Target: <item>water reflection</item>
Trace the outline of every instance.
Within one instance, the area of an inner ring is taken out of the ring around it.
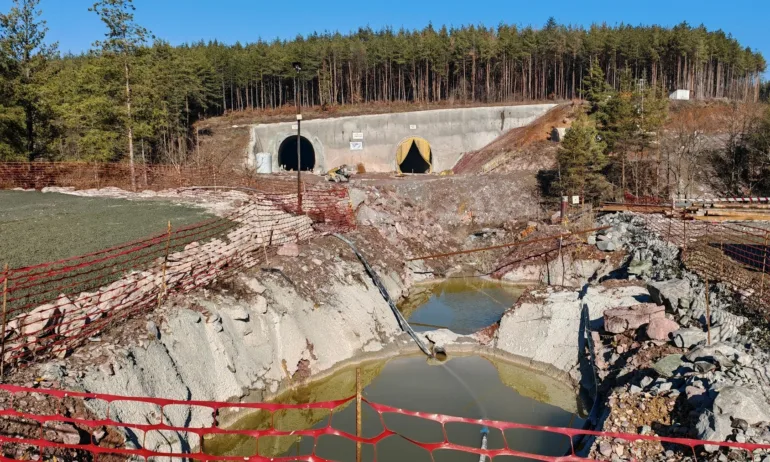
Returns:
[[[412,290],[410,297],[401,304],[400,308],[416,331],[428,331],[442,326],[460,334],[471,334],[500,320],[502,314],[516,302],[526,288],[523,287],[475,278],[467,279],[452,279],[433,285],[420,286]]]

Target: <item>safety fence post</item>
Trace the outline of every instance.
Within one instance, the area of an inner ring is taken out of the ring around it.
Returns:
[[[711,325],[710,314],[709,285],[709,281],[708,277],[705,281],[705,299],[706,315],[707,333],[707,337],[708,345],[711,346]]]
[[[686,213],[683,213],[682,222],[683,220],[683,244],[682,261],[686,261],[687,251],[687,226]]]
[[[724,265],[726,257],[724,246],[724,236],[725,232],[722,226],[720,224],[720,249],[722,254],[720,260],[720,276],[721,274],[723,278],[724,276]]]
[[[9,266],[7,263],[4,265],[3,278],[2,312],[2,338],[0,341],[0,380],[4,378],[5,352],[6,325],[7,303],[8,282],[9,272]]]
[[[768,249],[768,233],[769,232],[765,231],[765,236],[763,250],[763,261],[761,278],[760,291],[760,298],[763,296],[765,279],[766,269],[767,271]]]
[[[268,246],[272,246],[272,244],[274,229],[270,229],[269,237],[268,241],[264,242],[263,245],[263,251],[265,259],[265,266],[269,266],[269,261],[267,249]]]
[[[160,307],[163,298],[166,294],[168,288],[166,280],[167,269],[167,265],[169,253],[171,236],[172,232],[172,227],[170,219],[168,222],[166,246],[164,259],[162,267],[162,290],[158,297],[158,307]]]
[[[360,367],[356,369],[356,435],[359,439],[362,435],[362,394],[361,371]],[[356,462],[361,462],[362,458],[362,445],[360,441],[356,441]]]

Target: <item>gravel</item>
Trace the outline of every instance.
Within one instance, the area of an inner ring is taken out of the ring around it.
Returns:
[[[604,337],[598,346],[599,366],[607,371],[598,375],[605,378],[601,386],[607,397],[607,415],[602,424],[602,430],[770,445],[770,356],[762,346],[770,344],[765,322],[750,314],[731,291],[722,284],[711,284],[708,295],[711,317],[706,319],[706,284],[680,264],[678,248],[664,241],[645,227],[645,217],[633,213],[604,216],[599,224],[612,226],[611,234],[628,252],[626,271],[615,271],[600,283],[606,283],[612,278],[627,278],[645,284],[653,301],[666,307],[666,318],[676,319],[683,327],[673,333],[669,342],[643,342],[646,325],[634,331]],[[590,453],[603,460],[612,459],[608,453],[627,458],[631,455],[641,460],[692,460],[689,448],[666,448],[646,442],[629,442],[599,438]],[[743,451],[729,451],[714,445],[696,448],[698,460],[770,460],[770,449],[757,449],[750,455]],[[667,404],[652,413],[651,398],[663,398]],[[711,344],[708,346],[707,322],[711,323]],[[623,229],[627,232],[617,234],[613,231]],[[637,425],[623,426],[627,421]]]

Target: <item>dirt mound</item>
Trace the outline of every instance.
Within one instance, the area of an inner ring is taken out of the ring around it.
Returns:
[[[521,170],[521,166],[511,165],[505,168],[513,160],[517,158],[517,154],[527,152],[529,148],[536,146],[542,148],[546,146],[544,142],[550,139],[553,127],[565,127],[570,125],[576,107],[575,103],[566,103],[557,106],[527,126],[513,129],[502,135],[488,145],[479,150],[465,154],[453,170],[457,173],[476,173],[500,170],[506,171]],[[532,165],[533,169],[543,168],[539,165]]]

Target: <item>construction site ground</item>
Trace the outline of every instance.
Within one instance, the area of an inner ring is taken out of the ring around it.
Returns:
[[[675,240],[652,229],[644,215],[626,213],[595,219],[590,213],[579,225],[552,224],[553,208],[542,199],[544,174],[553,170],[558,144],[548,140],[552,127],[570,124],[575,109],[569,103],[559,106],[531,127],[508,133],[477,153],[469,153],[455,176],[355,173],[347,184],[357,227],[346,236],[359,248],[396,300],[406,297],[416,282],[459,276],[504,278],[528,275],[541,285],[532,288],[497,322],[467,340],[443,331],[424,337],[433,345],[477,344],[526,358],[530,365],[551,363],[553,374],[568,383],[586,385],[579,369],[578,331],[586,326],[595,344],[601,416],[598,429],[634,434],[770,443],[770,416],[766,394],[770,387],[770,358],[765,347],[767,324],[761,313],[749,315],[740,295],[716,281],[710,287],[682,262]],[[384,346],[407,342],[382,297],[348,245],[330,234],[319,231],[310,241],[284,248],[259,266],[190,294],[171,297],[155,310],[111,327],[69,355],[12,370],[6,382],[28,386],[167,397],[219,400],[265,399],[350,359],[383,352]],[[106,190],[89,192],[88,204],[126,206],[122,220],[101,214],[98,224],[67,238],[84,242],[78,253],[162,231],[171,215],[182,224],[223,212],[243,193],[229,191],[140,193]],[[16,218],[0,225],[0,233],[27,222],[50,234],[44,238],[29,230],[30,245],[63,241],[61,228],[101,209],[88,205],[78,209],[57,208],[51,222],[38,222],[48,209],[31,205],[29,209],[11,210]],[[616,437],[595,440],[590,454],[600,460],[688,460],[687,450],[657,443],[629,443]],[[650,327],[652,321],[614,332],[610,328],[611,309],[652,308],[667,330],[663,336]],[[697,448],[702,460],[747,460],[726,449]],[[758,409],[720,407],[719,395],[727,390]],[[91,430],[71,425],[54,430],[54,438],[93,434]],[[0,252],[7,255],[16,245],[28,261],[50,260],[14,243]],[[673,122],[692,119],[691,106],[680,106],[674,113]],[[329,183],[322,175],[302,174],[307,187]],[[582,228],[602,228],[561,239],[552,237]],[[726,109],[709,107],[708,120],[723,118]],[[40,412],[50,411],[47,401],[25,402]],[[580,308],[591,309],[591,324],[583,327]],[[227,129],[223,118],[210,127],[213,133]],[[127,228],[128,235],[112,233],[107,225]],[[713,345],[706,345],[706,329],[714,328]],[[111,434],[103,440],[122,445],[119,435]],[[281,121],[292,115],[288,112],[267,115]],[[74,409],[69,413],[88,416],[94,410]],[[184,206],[158,202],[159,195],[168,198]],[[275,176],[293,182],[293,174],[283,173]],[[530,240],[527,246],[498,247]],[[684,246],[698,235],[683,235]],[[206,155],[226,155],[231,153],[208,150]],[[9,430],[23,435],[30,428]],[[78,457],[56,454],[68,461]],[[246,123],[234,117],[228,123]]]

